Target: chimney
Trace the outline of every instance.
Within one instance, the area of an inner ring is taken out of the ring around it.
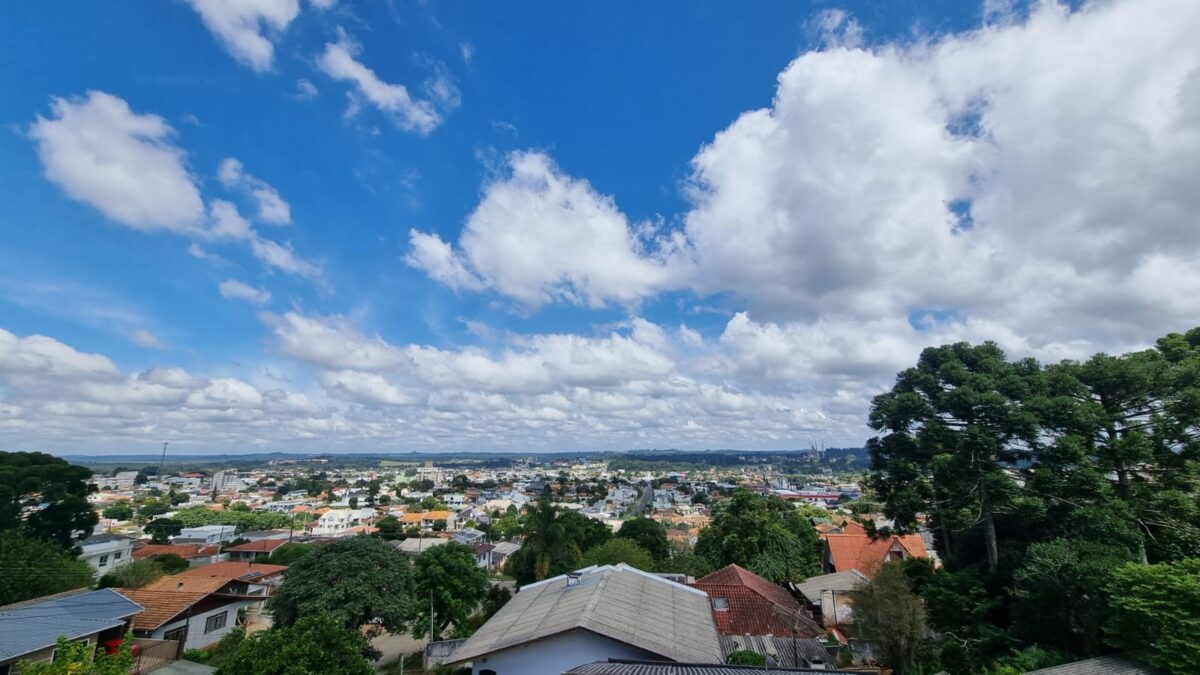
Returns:
[[[576,572],[571,572],[566,575],[566,583],[567,587],[570,587],[579,585],[580,581],[581,574]]]

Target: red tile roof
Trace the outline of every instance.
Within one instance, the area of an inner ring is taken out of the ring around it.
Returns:
[[[217,546],[198,544],[147,544],[134,549],[132,554],[135,560],[155,555],[166,554],[174,554],[186,559],[200,557],[214,556],[220,554]]]
[[[226,552],[270,553],[280,546],[289,543],[284,539],[263,539],[265,540],[254,541],[227,548]]]
[[[834,573],[854,569],[869,577],[873,575],[883,563],[894,546],[899,546],[903,557],[928,558],[928,553],[921,538],[918,534],[898,535],[873,541],[864,533],[825,534],[821,536],[826,542]]]
[[[287,570],[287,566],[232,561],[228,562],[221,562],[190,569],[180,572],[177,576],[208,577],[217,577],[230,580],[237,579],[244,581],[250,581],[279,574]]]
[[[822,631],[812,619],[808,618],[799,602],[785,589],[737,565],[730,565],[696,581],[693,586],[706,592],[710,597],[713,617],[719,633],[726,635],[816,636]],[[722,597],[727,603],[727,609],[718,609],[712,601]],[[797,630],[793,630],[786,616],[797,617],[800,624]]]
[[[134,616],[132,622],[133,628],[141,630],[153,630],[169,622],[190,607],[208,596],[207,592],[180,592],[165,590],[128,589],[117,589],[122,595],[145,607],[144,611]]]

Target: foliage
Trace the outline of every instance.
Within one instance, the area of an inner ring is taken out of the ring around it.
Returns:
[[[145,525],[143,529],[144,533],[151,535],[151,544],[165,544],[169,543],[171,537],[179,535],[184,527],[183,523],[179,520],[172,518],[159,518]]]
[[[466,628],[468,617],[485,598],[489,588],[487,571],[476,564],[474,553],[470,547],[454,542],[450,542],[443,545],[431,547],[415,557],[413,575],[415,613],[413,617],[412,633],[415,638],[428,633],[430,625],[430,602],[432,606],[435,637],[440,636],[449,625],[454,625],[457,633]]]
[[[96,647],[85,642],[73,642],[64,637],[59,637],[56,642],[56,655],[53,661],[35,663],[27,661],[20,662],[15,670],[22,675],[77,675],[86,673],[88,675],[125,675],[130,672],[134,662],[132,654],[132,640],[127,638],[115,654],[97,654]]]
[[[655,564],[653,556],[646,550],[630,539],[619,537],[593,547],[583,554],[582,566],[625,564],[644,571],[655,571]]]
[[[400,540],[405,538],[404,529],[404,525],[396,518],[390,515],[379,519],[375,523],[376,531],[375,536],[385,540]]]
[[[655,561],[662,560],[670,556],[670,548],[665,529],[660,522],[645,517],[637,517],[624,522],[615,537],[631,540],[651,555]]]
[[[876,644],[883,661],[901,675],[912,672],[918,649],[925,632],[925,613],[920,599],[911,589],[910,583],[901,566],[893,562],[882,565],[870,582],[850,593],[850,598],[854,608],[854,630],[857,635]]]
[[[1012,592],[1014,599],[1013,614],[1017,634],[1051,648],[1057,648],[1081,655],[1097,654],[1101,646],[1102,624],[1109,611],[1105,587],[1110,582],[1112,571],[1133,560],[1130,552],[1122,548],[1089,542],[1056,539],[1031,545],[1027,551],[1022,565],[1014,574]]]
[[[348,675],[371,675],[375,671],[364,656],[370,647],[363,634],[355,628],[346,626],[339,618],[322,614],[305,617],[289,627],[259,632],[244,639],[217,672],[223,675],[302,675],[308,673],[340,673]]]
[[[218,669],[232,658],[246,638],[246,632],[241,628],[235,628],[220,638],[217,644],[207,649],[191,649],[184,652],[183,659],[208,665]]]
[[[754,651],[742,649],[730,652],[727,657],[726,663],[732,665],[760,666],[764,668],[767,664],[767,660],[765,656]]]
[[[481,608],[481,614],[484,621],[488,619],[501,609],[512,597],[512,593],[504,586],[497,584],[490,584],[486,593]]]
[[[1127,564],[1114,572],[1108,589],[1110,612],[1105,628],[1106,641],[1113,646],[1169,672],[1178,673],[1200,673],[1200,559],[1189,559],[1170,564],[1141,565]]]
[[[311,544],[288,543],[277,547],[268,557],[266,563],[276,565],[291,566],[297,561],[305,557],[315,551],[318,546]]]
[[[106,507],[102,512],[102,516],[107,519],[123,521],[132,520],[134,513],[133,508],[128,500],[120,500]]]
[[[684,574],[691,576],[698,579],[712,572],[714,568],[707,558],[686,550],[675,550],[670,557],[657,563],[655,571]]]
[[[274,612],[274,625],[286,628],[295,625],[304,617],[326,614],[352,630],[369,623],[392,632],[402,632],[412,609],[412,577],[408,559],[383,540],[361,534],[316,547],[313,552],[296,561],[284,574],[283,584],[268,602],[268,608]]]
[[[158,564],[149,558],[139,559],[120,566],[105,574],[99,579],[98,586],[102,588],[140,588],[156,580],[164,575],[164,569]]]
[[[187,528],[209,525],[234,525],[239,533],[253,530],[288,529],[293,521],[293,515],[261,511],[212,511],[201,506],[181,509],[175,512],[174,518]],[[311,516],[307,514],[297,514],[294,519],[297,525],[308,520]]]
[[[98,520],[97,514],[87,500],[87,495],[93,490],[87,481],[93,474],[91,470],[81,466],[72,465],[62,459],[41,452],[0,452],[0,531],[22,528],[31,536],[53,542],[64,548],[72,548],[77,541],[90,535]]]
[[[51,542],[33,538],[22,529],[0,532],[0,594],[0,606],[92,585],[93,580],[93,568],[85,562],[75,559],[74,555]]]
[[[740,488],[730,497],[714,505],[711,523],[699,535],[695,553],[705,557],[715,569],[731,564],[740,565],[776,583],[792,580],[799,581],[819,572],[821,543],[813,527],[790,506],[777,497],[766,498]]]
[[[504,571],[523,585],[565,573],[579,568],[582,558],[581,551],[607,541],[612,536],[607,527],[600,523],[574,512],[560,513],[548,498],[543,497],[527,515],[523,528],[526,535],[522,548],[509,557]]]
[[[189,562],[178,555],[171,553],[164,553],[151,556],[146,558],[153,561],[168,575],[184,571],[189,568]]]

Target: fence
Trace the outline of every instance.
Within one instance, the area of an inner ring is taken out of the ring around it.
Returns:
[[[160,640],[140,638],[134,638],[134,645],[138,647],[138,654],[135,658],[132,675],[140,675],[144,673],[149,673],[179,659],[181,655],[181,642],[173,640]]]

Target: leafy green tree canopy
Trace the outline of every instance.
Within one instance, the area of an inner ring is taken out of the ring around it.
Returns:
[[[105,574],[99,579],[98,586],[102,588],[140,588],[164,576],[164,570],[158,563],[150,558],[142,558],[122,565]]]
[[[313,552],[296,561],[284,574],[284,582],[268,602],[268,606],[274,613],[275,625],[287,628],[294,625],[304,617],[327,613],[347,628],[356,629],[367,624],[373,624],[392,632],[402,632],[412,611],[412,575],[407,557],[382,540],[364,534],[315,547]]]
[[[670,556],[670,548],[665,529],[661,523],[646,517],[637,517],[623,522],[615,537],[631,540],[647,552],[656,560],[662,560]]]
[[[295,562],[312,553],[317,549],[317,545],[309,544],[290,543],[281,545],[270,554],[267,560],[268,564],[288,566],[295,564]]]
[[[1128,564],[1116,570],[1108,588],[1110,612],[1105,628],[1106,640],[1110,645],[1172,673],[1200,673],[1200,559],[1189,559],[1170,564],[1141,565]]]
[[[776,583],[792,580],[799,581],[819,572],[820,565],[821,543],[814,528],[791,507],[777,497],[766,498],[741,488],[714,506],[711,523],[699,535],[695,553],[705,557],[715,569],[731,564],[740,565]]]
[[[613,565],[624,563],[632,567],[645,571],[655,571],[654,559],[649,552],[630,539],[624,538],[615,538],[609,541],[594,547],[584,553],[582,562],[583,566],[600,565]]]
[[[54,542],[65,548],[73,547],[77,541],[87,537],[98,522],[98,516],[86,499],[92,488],[87,481],[94,474],[91,470],[81,466],[72,465],[60,458],[40,452],[0,452],[0,530],[23,528],[32,536]],[[27,507],[34,509],[26,514]]]
[[[76,559],[73,554],[52,543],[26,536],[23,529],[0,532],[0,578],[3,582],[0,586],[0,606],[74,589],[90,586],[93,581],[93,569],[85,562]]]
[[[474,553],[470,547],[454,542],[450,542],[443,545],[432,547],[420,553],[414,560],[413,580],[415,591],[414,606],[416,610],[413,620],[412,633],[415,638],[429,633],[430,619],[430,601],[432,605],[435,637],[442,635],[449,625],[454,625],[457,634],[466,629],[468,624],[467,619],[486,596],[489,586],[486,570],[476,564]]]
[[[86,642],[70,641],[63,637],[59,637],[55,647],[55,658],[51,661],[35,662],[21,661],[15,670],[22,675],[78,675],[86,673],[88,675],[125,675],[130,672],[134,663],[132,652],[132,641],[127,639],[116,653],[96,655],[95,646]]]
[[[893,668],[900,675],[913,672],[919,646],[925,635],[925,612],[920,599],[911,589],[911,584],[901,565],[893,562],[882,565],[870,582],[851,592],[850,596],[854,611],[853,631],[859,636],[878,645],[883,662]]]
[[[255,633],[242,641],[217,672],[222,675],[304,675],[310,673],[339,673],[347,675],[371,675],[376,671],[364,656],[369,646],[367,640],[359,630],[345,626],[339,618],[323,614],[304,617],[292,626]]]

